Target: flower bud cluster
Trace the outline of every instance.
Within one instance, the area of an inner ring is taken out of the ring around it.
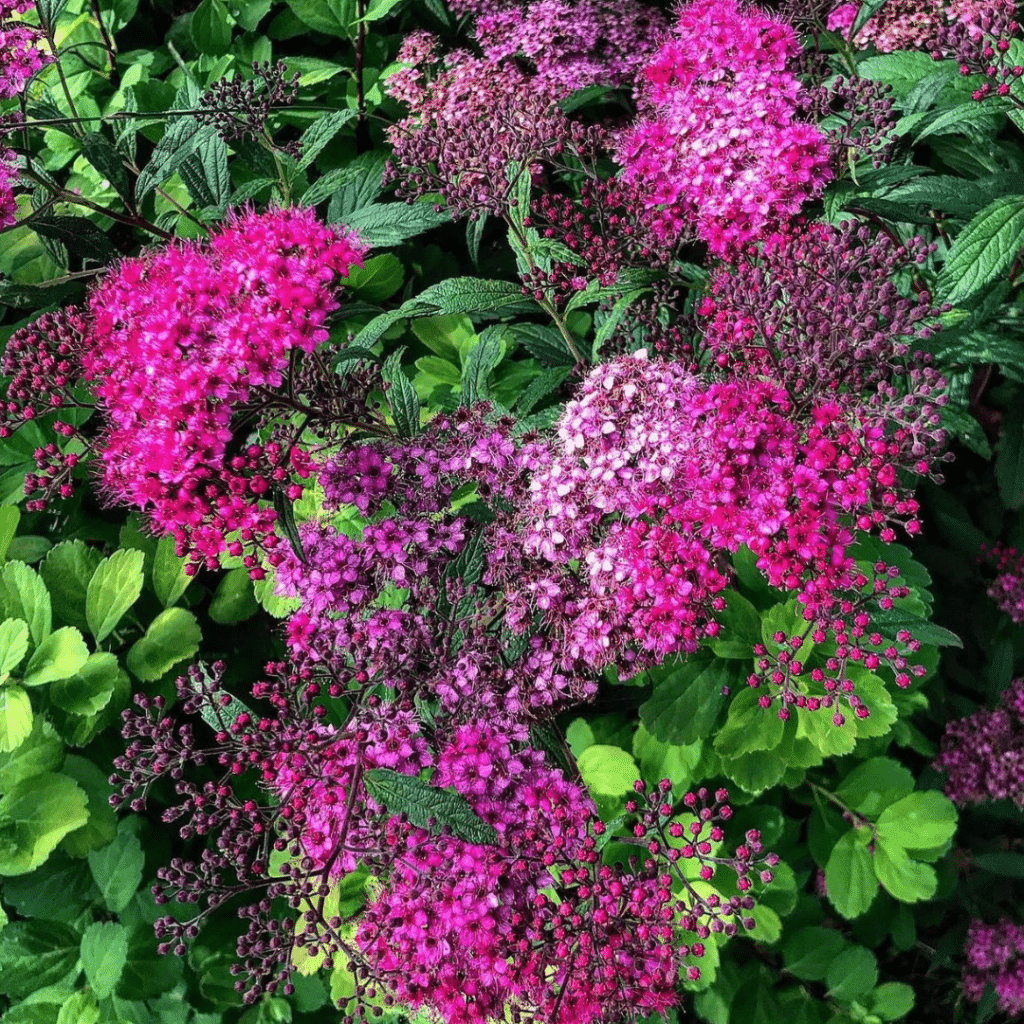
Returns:
[[[806,104],[805,91],[791,69],[802,50],[793,28],[752,8],[742,8],[733,0],[693,0],[681,7],[674,30],[645,69],[638,93],[640,119],[617,140],[617,158],[623,167],[622,177],[645,187],[653,230],[667,242],[696,231],[716,255],[724,255],[739,245],[750,242],[795,213],[830,180],[828,140],[818,128],[799,119],[800,107]]]

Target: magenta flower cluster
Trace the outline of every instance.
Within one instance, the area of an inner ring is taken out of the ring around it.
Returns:
[[[982,553],[984,560],[994,563],[996,574],[987,591],[998,607],[1015,625],[1024,622],[1024,556],[1013,547],[997,544]]]
[[[694,0],[682,7],[672,32],[643,72],[638,91],[640,118],[618,138],[616,152],[625,179],[644,185],[653,223],[665,240],[696,231],[717,255],[724,255],[795,214],[808,199],[818,194],[830,177],[828,140],[817,127],[800,119],[800,107],[806,100],[803,87],[791,68],[802,50],[792,27],[753,8],[743,8],[734,0]]]
[[[41,396],[57,407],[66,399],[68,380],[79,377],[90,385],[105,420],[101,434],[92,443],[99,456],[99,482],[108,499],[143,510],[156,533],[173,533],[180,554],[191,556],[193,572],[200,564],[216,568],[221,554],[251,552],[275,546],[274,512],[266,502],[273,488],[292,487],[291,453],[278,445],[251,445],[236,454],[229,453],[232,417],[247,403],[270,397],[281,384],[292,352],[310,352],[327,339],[326,318],[337,307],[336,286],[360,260],[363,249],[343,231],[321,225],[312,210],[297,208],[235,215],[205,243],[177,242],[118,264],[91,290],[85,307],[75,314],[74,331],[56,332],[45,317],[14,335],[3,367],[16,378],[7,409],[8,419],[33,417]],[[32,389],[34,378],[49,379],[48,396]],[[32,348],[40,355],[18,362]]]
[[[944,791],[951,800],[960,805],[983,803],[991,800],[1010,799],[1019,807],[1024,807],[1024,679],[1018,679],[1001,695],[999,707],[993,709],[982,708],[967,717],[947,723],[935,767],[949,775]]]
[[[0,0],[0,75],[0,99],[10,99],[23,93],[31,77],[45,65],[54,59],[53,54],[41,47],[44,38],[41,29],[16,17],[34,8],[32,0]]]
[[[1024,928],[1004,918],[998,924],[988,925],[979,919],[971,922],[964,948],[966,962],[963,971],[964,994],[973,1002],[980,1002],[987,987],[992,984],[997,996],[999,1009],[1013,1018],[1024,1012]]]

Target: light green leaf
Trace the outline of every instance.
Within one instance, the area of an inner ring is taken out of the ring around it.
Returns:
[[[640,779],[639,771],[632,755],[618,747],[604,744],[596,744],[588,747],[577,759],[580,775],[591,794],[603,796],[621,796],[633,791],[633,784]]]
[[[42,773],[20,781],[12,790],[0,799],[0,875],[18,875],[28,873],[43,863],[64,836],[85,824],[88,816],[86,795],[73,780],[62,774]]]
[[[878,978],[878,964],[875,955],[863,946],[854,946],[841,953],[828,967],[826,979],[830,997],[847,1003],[859,998],[874,988]]]
[[[690,745],[670,745],[659,740],[650,733],[643,724],[639,724],[633,740],[633,754],[640,766],[643,777],[652,781],[668,778],[677,789],[683,789],[689,785],[693,777],[693,772],[700,760],[703,744],[700,740]]]
[[[775,707],[763,708],[758,704],[763,690],[747,686],[731,702],[727,720],[715,739],[714,747],[721,756],[729,758],[756,751],[771,750],[777,747],[782,740],[785,724]]]
[[[937,877],[935,871],[929,865],[911,859],[904,848],[898,845],[890,846],[878,841],[875,848],[874,859],[874,867],[878,880],[890,895],[902,902],[915,902],[931,898],[935,894],[937,887]]]
[[[28,625],[33,643],[39,645],[50,633],[52,622],[51,600],[45,584],[38,573],[22,561],[7,562],[0,574],[0,603],[6,618],[15,618],[24,620]]]
[[[889,847],[898,846],[908,849],[927,849],[940,846],[948,841],[957,829],[957,812],[951,801],[937,789],[912,793],[886,808],[878,819],[877,832],[879,839]]]
[[[144,635],[129,650],[126,662],[128,669],[142,682],[151,682],[160,678],[174,666],[183,660],[193,657],[199,648],[201,633],[196,617],[192,613],[180,608],[168,608],[154,619]]]
[[[830,901],[844,918],[853,919],[865,913],[879,890],[868,845],[871,839],[871,829],[863,828],[847,832],[835,845],[825,869],[827,890]]]
[[[104,560],[98,565],[88,585],[86,603],[86,615],[91,633],[98,642],[106,638],[116,626],[122,617],[140,596],[144,580],[144,555],[142,551],[120,549]]]
[[[185,573],[185,568],[188,563],[188,559],[178,556],[175,552],[175,542],[173,536],[162,537],[157,545],[154,557],[152,572],[153,587],[158,599],[165,608],[173,606],[186,590],[192,578]]]
[[[21,662],[27,652],[29,639],[27,623],[20,619],[6,619],[0,626],[0,676],[5,676],[15,669]]]
[[[47,637],[34,653],[29,661],[23,683],[27,686],[36,686],[55,681],[67,679],[76,674],[86,663],[89,657],[88,649],[79,631],[72,627],[64,627]]]
[[[72,994],[63,1004],[57,1017],[56,1024],[97,1024],[100,1015],[96,993],[86,989]]]
[[[11,752],[17,750],[30,734],[33,727],[33,715],[30,700],[24,689],[16,686],[0,687],[0,752]]]
[[[85,615],[87,587],[101,558],[98,552],[81,541],[64,541],[50,550],[38,570],[52,598],[53,613],[59,621],[83,630],[88,630],[88,622]]]
[[[120,978],[127,959],[128,949],[128,930],[117,922],[96,922],[89,926],[82,937],[81,946],[81,959],[87,980],[97,998],[105,999],[113,992]]]
[[[302,171],[309,167],[323,150],[344,127],[356,117],[357,111],[352,108],[333,112],[317,117],[302,135],[300,141],[301,155],[296,166],[296,171]]]
[[[107,908],[112,913],[119,913],[128,905],[142,880],[144,857],[139,839],[132,831],[122,827],[113,841],[105,847],[88,852],[89,867]]]
[[[49,691],[50,698],[56,706],[69,713],[86,716],[97,713],[108,704],[113,693],[119,670],[116,656],[108,652],[92,653],[74,676],[54,682]]]
[[[15,506],[7,506],[0,509],[0,561],[6,559],[12,541],[15,536],[20,517],[20,510]]]
[[[10,751],[0,753],[0,794],[7,792],[24,779],[59,768],[64,757],[64,746],[53,727],[41,715],[30,719],[30,731],[27,737]],[[0,710],[0,732],[3,728],[3,712]],[[0,705],[3,700],[0,690]]]
[[[117,819],[109,800],[113,791],[106,773],[86,758],[72,754],[66,758],[62,772],[74,780],[86,794],[89,817],[86,824],[65,836],[60,847],[71,857],[84,858],[91,850],[106,846],[114,839],[117,831]]]
[[[913,988],[908,984],[897,982],[889,982],[877,987],[868,997],[865,1001],[869,1011],[884,1021],[892,1021],[897,1020],[909,1013],[913,1009],[915,1002],[915,993]]]
[[[844,778],[835,794],[842,803],[861,814],[874,819],[887,807],[913,791],[915,777],[908,769],[898,762],[889,758],[877,757],[863,762]]]

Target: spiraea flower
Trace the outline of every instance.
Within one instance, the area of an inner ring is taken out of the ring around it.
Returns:
[[[963,970],[964,993],[972,1002],[980,1002],[988,986],[993,985],[997,996],[999,1009],[1013,1018],[1024,1012],[1024,928],[1005,918],[996,925],[988,925],[979,919],[971,922],[964,948],[965,962]]]
[[[46,64],[54,61],[54,54],[44,47],[44,36],[40,29],[18,17],[35,7],[29,0],[0,0],[0,99],[9,99],[23,93],[31,77]]]
[[[680,9],[676,26],[643,72],[638,90],[639,120],[617,139],[617,158],[623,167],[623,178],[646,187],[653,226],[667,240],[695,230],[715,254],[723,255],[798,212],[804,202],[818,193],[830,177],[828,140],[816,126],[801,120],[799,112],[806,96],[791,67],[802,51],[793,28],[752,8],[742,8],[733,0],[694,0]]]
[[[991,800],[1010,799],[1019,807],[1024,807],[1024,679],[1018,679],[1001,695],[1000,706],[994,709],[982,708],[967,717],[947,723],[940,752],[934,766],[948,774],[945,792],[958,805],[981,803]]]

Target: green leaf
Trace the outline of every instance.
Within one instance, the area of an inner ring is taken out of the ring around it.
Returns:
[[[196,118],[186,116],[172,119],[154,150],[149,162],[138,176],[136,184],[136,197],[139,202],[181,167],[183,163],[205,143],[216,137],[216,130],[213,126],[200,124]]]
[[[915,993],[913,988],[908,984],[896,982],[889,982],[877,987],[868,997],[865,1001],[868,1011],[885,1021],[892,1021],[897,1020],[909,1013],[913,1009],[915,1002]]]
[[[165,610],[151,623],[144,636],[137,641],[128,652],[126,663],[128,670],[143,682],[153,682],[160,678],[174,666],[183,660],[193,657],[198,650],[201,639],[201,632],[195,616],[186,610],[174,607]]]
[[[420,424],[420,402],[412,383],[404,374],[401,367],[401,356],[405,349],[399,349],[386,360],[382,367],[382,378],[388,386],[386,396],[398,433],[403,437],[411,437],[418,433]]]
[[[966,136],[973,142],[991,144],[994,136],[1004,122],[1004,112],[994,108],[994,104],[982,105],[972,100],[958,106],[938,112],[926,121],[925,127],[917,134],[916,141],[919,142],[928,136],[946,134],[961,134]]]
[[[83,990],[74,993],[61,1005],[56,1024],[96,1024],[99,1020],[99,1008],[96,994],[89,990]]]
[[[553,327],[526,323],[511,325],[513,339],[520,344],[543,365],[550,368],[567,367],[570,373],[575,366],[575,359],[569,351],[561,334]]]
[[[84,664],[70,677],[54,682],[49,691],[49,697],[56,706],[71,714],[87,716],[97,713],[108,704],[113,694],[119,671],[117,657],[109,652],[97,652],[90,655]]]
[[[848,1003],[859,998],[873,989],[878,979],[878,964],[875,955],[863,946],[854,946],[842,952],[829,966],[826,975],[826,981],[830,997]]]
[[[366,789],[370,797],[393,814],[404,814],[413,825],[426,829],[436,829],[448,825],[454,835],[466,841],[480,845],[496,845],[499,837],[495,829],[478,816],[465,798],[454,790],[436,788],[414,776],[403,775],[388,769],[372,769],[364,775]]]
[[[0,794],[10,791],[18,783],[33,776],[58,769],[64,757],[64,746],[52,725],[39,715],[30,720],[31,729],[28,735],[10,751],[0,752]],[[0,710],[0,734],[3,728],[3,712]],[[0,690],[0,706],[4,702]]]
[[[106,638],[116,626],[122,617],[140,596],[144,580],[144,555],[141,551],[120,549],[102,561],[97,567],[88,585],[86,603],[86,615],[91,633],[98,642]]]
[[[18,875],[28,873],[43,863],[65,835],[86,823],[87,816],[87,796],[68,776],[52,773],[42,773],[20,781],[0,801],[0,875]]]
[[[226,142],[217,135],[201,141],[194,152],[187,157],[178,168],[178,173],[193,199],[202,207],[215,207],[223,211],[231,197],[232,190],[228,162],[228,150]]]
[[[656,681],[653,694],[640,709],[640,718],[648,730],[660,740],[667,743],[690,744],[709,735],[725,699],[722,694],[722,686],[733,684],[734,678],[727,662],[707,656],[698,655],[689,658]]]
[[[157,545],[154,557],[152,572],[153,587],[158,599],[165,608],[173,606],[186,590],[192,578],[185,573],[185,568],[188,563],[186,558],[178,556],[175,552],[175,542],[173,536],[162,537]]]
[[[62,981],[75,967],[79,957],[80,934],[66,924],[44,919],[10,923],[0,934],[0,992],[14,999],[22,999],[38,990]]]
[[[66,758],[62,771],[79,785],[86,794],[89,817],[85,825],[65,836],[61,844],[62,849],[72,857],[83,858],[92,850],[107,846],[114,838],[117,831],[117,822],[115,813],[109,802],[112,791],[107,774],[86,758],[76,755],[70,755]]]
[[[203,0],[193,13],[190,22],[190,30],[193,42],[201,53],[219,56],[227,52],[231,43],[231,29],[228,10],[222,0]]]
[[[937,877],[935,871],[929,865],[911,859],[904,848],[898,845],[889,846],[880,841],[876,844],[874,856],[874,869],[879,882],[893,897],[902,902],[914,902],[929,899],[935,894],[937,887]]]
[[[112,842],[103,848],[88,852],[89,867],[107,909],[112,913],[119,913],[127,907],[142,880],[144,856],[138,836],[123,826]]]
[[[309,167],[323,150],[346,125],[356,117],[357,111],[353,109],[346,109],[332,112],[318,117],[303,133],[300,140],[301,154],[296,166],[296,171],[302,171]]]
[[[633,785],[641,776],[632,755],[619,747],[601,744],[590,745],[578,756],[577,762],[581,778],[591,794],[605,796],[621,796],[633,791]]]
[[[354,0],[288,0],[288,5],[292,12],[305,24],[317,31],[330,35],[346,38],[351,35],[357,12]]]
[[[968,298],[985,286],[1006,274],[1024,244],[1024,196],[1016,195],[996,199],[975,216],[956,237],[948,252],[940,279],[940,288],[946,301],[957,304]]]
[[[36,650],[29,661],[23,681],[25,686],[36,686],[55,681],[68,679],[82,669],[89,657],[89,651],[79,631],[73,627],[63,627],[50,635]]]
[[[40,575],[23,562],[13,561],[7,563],[0,574],[0,606],[4,608],[5,617],[21,619],[28,624],[33,643],[39,645],[50,633],[52,622],[52,612],[50,596]]]
[[[181,977],[183,967],[181,958],[160,955],[157,951],[152,925],[144,923],[130,929],[127,959],[115,991],[116,997],[134,1001],[151,999],[173,989]]]
[[[878,884],[872,862],[872,856],[868,849],[868,844],[871,840],[871,829],[863,828],[847,832],[835,845],[825,869],[828,896],[836,910],[846,919],[856,918],[866,911],[877,894]]]
[[[362,267],[355,267],[350,271],[345,283],[362,301],[369,303],[380,303],[391,297],[401,286],[404,278],[404,268],[400,260],[390,252],[368,259]]]
[[[90,131],[81,140],[82,151],[86,158],[109,183],[122,199],[129,200],[131,193],[123,159],[113,144],[100,131]]]
[[[97,998],[104,999],[112,994],[121,976],[128,954],[128,931],[123,925],[113,922],[98,922],[90,925],[83,935],[80,948],[83,968],[88,982]]]
[[[33,713],[28,695],[22,687],[9,686],[0,688],[0,752],[15,752],[29,736],[33,728]]]
[[[469,350],[470,346],[476,343],[477,336],[470,318],[463,313],[443,316],[426,317],[413,321],[411,327],[414,334],[426,347],[446,361],[455,364],[461,363],[461,353]]]
[[[1004,878],[1024,878],[1024,854],[1014,853],[993,852],[976,854],[971,859],[971,866]],[[0,788],[2,788],[2,769],[0,769]]]
[[[246,621],[259,611],[259,605],[255,599],[253,583],[246,568],[230,570],[221,581],[209,607],[209,616],[217,623],[231,625]]]
[[[20,517],[20,510],[15,506],[0,507],[0,561],[7,558],[11,543],[15,536]]]
[[[925,849],[940,846],[952,838],[957,826],[957,812],[951,801],[937,789],[912,793],[888,807],[883,811],[877,822],[877,835],[888,847],[897,846],[907,849]]]
[[[893,639],[900,630],[906,630],[912,634],[913,638],[924,644],[962,648],[963,644],[957,635],[925,618],[899,609],[879,609],[872,611],[871,619],[872,627],[885,636]]]
[[[747,686],[731,701],[727,720],[716,736],[714,744],[716,751],[724,757],[730,758],[755,751],[771,750],[778,746],[782,739],[785,724],[774,707],[763,708],[758,704],[763,691]]]
[[[30,224],[33,230],[42,237],[57,241],[66,246],[70,253],[100,264],[105,264],[118,256],[117,250],[113,246],[106,234],[98,225],[85,217],[75,216],[57,216],[45,215],[31,217]]]
[[[28,626],[22,619],[5,619],[0,625],[0,676],[5,676],[14,670],[21,662],[27,652],[29,639]]]
[[[489,397],[488,379],[503,358],[505,350],[504,334],[505,330],[504,326],[493,326],[487,328],[480,336],[479,343],[470,350],[464,361],[461,378],[463,405],[470,406]]]
[[[887,807],[913,791],[915,777],[906,767],[889,758],[877,757],[868,760],[857,766],[842,782],[834,795],[848,807],[874,820]]]
[[[1019,400],[1011,403],[1002,421],[1000,436],[996,452],[995,475],[1003,503],[1011,510],[1019,510],[1024,504],[1024,404]]]
[[[52,600],[53,613],[59,621],[83,630],[88,630],[88,622],[85,616],[87,588],[97,565],[101,560],[99,553],[80,540],[62,542],[51,549],[38,569]]]
[[[436,211],[430,202],[409,203],[370,203],[346,217],[346,224],[355,231],[363,242],[376,248],[396,246],[409,239],[451,221],[451,213],[446,210]]]
[[[700,759],[703,746],[701,740],[689,745],[677,745],[664,743],[652,735],[641,722],[634,735],[632,748],[634,757],[640,765],[643,778],[654,781],[668,778],[677,789],[686,788],[690,783]]]
[[[848,945],[847,941],[839,931],[821,927],[804,927],[793,933],[783,945],[783,953],[785,969],[797,978],[808,981],[823,981],[830,966],[835,959]]]

